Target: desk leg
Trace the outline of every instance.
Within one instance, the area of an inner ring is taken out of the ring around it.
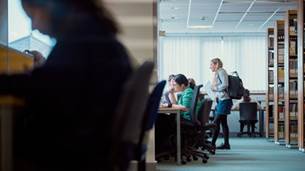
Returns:
[[[177,112],[176,120],[177,124],[177,164],[181,164],[181,137],[180,122],[180,112]]]
[[[260,137],[264,136],[263,135],[264,129],[263,131],[264,127],[264,110],[259,110],[259,129]]]

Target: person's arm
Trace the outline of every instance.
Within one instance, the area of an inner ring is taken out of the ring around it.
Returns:
[[[179,99],[179,104],[176,104],[172,106],[176,108],[177,108],[183,111],[188,111],[191,107],[192,98],[193,92],[188,90],[184,90],[187,92],[184,92],[180,98],[182,99],[180,101]]]
[[[214,91],[219,92],[221,92],[227,89],[228,87],[228,76],[224,70],[218,72],[218,78],[216,79],[220,79],[220,84],[215,86],[214,89]]]
[[[174,91],[170,91],[168,95],[168,96],[170,100],[171,104],[177,104],[177,99],[176,99]]]

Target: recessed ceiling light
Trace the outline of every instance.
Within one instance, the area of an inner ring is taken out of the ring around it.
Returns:
[[[211,25],[194,25],[192,26],[187,26],[187,28],[192,29],[209,29],[214,27]]]
[[[205,18],[207,17],[203,16],[199,19],[205,21],[207,19]]]
[[[170,8],[173,10],[179,10],[181,8],[173,6]]]

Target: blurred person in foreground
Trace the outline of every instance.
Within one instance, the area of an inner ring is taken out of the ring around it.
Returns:
[[[116,38],[119,28],[105,7],[102,1],[88,0],[20,0],[28,16],[32,19],[32,28],[56,38],[57,43],[43,66],[36,68],[30,73],[14,75],[0,75],[0,94],[11,94],[24,98],[27,106],[24,118],[24,125],[18,126],[15,149],[14,150],[17,160],[26,161],[32,164],[31,170],[110,170],[109,162],[111,139],[111,126],[114,113],[124,84],[132,70],[126,50]],[[22,166],[16,164],[17,169]],[[26,170],[24,167],[19,170]]]

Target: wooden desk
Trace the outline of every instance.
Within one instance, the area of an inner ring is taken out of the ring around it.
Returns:
[[[181,135],[180,118],[180,112],[182,112],[178,109],[174,108],[165,108],[161,107],[163,108],[159,108],[158,113],[172,114],[176,114],[176,127],[177,131],[176,134],[177,132],[176,138],[177,136],[177,164],[181,164]]]
[[[22,100],[9,96],[0,96],[0,170],[3,171],[12,171],[13,169],[13,126],[14,120],[13,122],[14,115],[14,111],[15,109],[23,106],[24,104]]]
[[[264,113],[265,109],[258,109],[257,112],[259,112],[258,115],[259,131],[260,135],[261,138],[264,134]],[[239,112],[239,110],[237,109],[232,109],[231,112]],[[212,120],[215,118],[212,116],[211,115],[209,119]],[[212,113],[215,109],[211,109]]]

